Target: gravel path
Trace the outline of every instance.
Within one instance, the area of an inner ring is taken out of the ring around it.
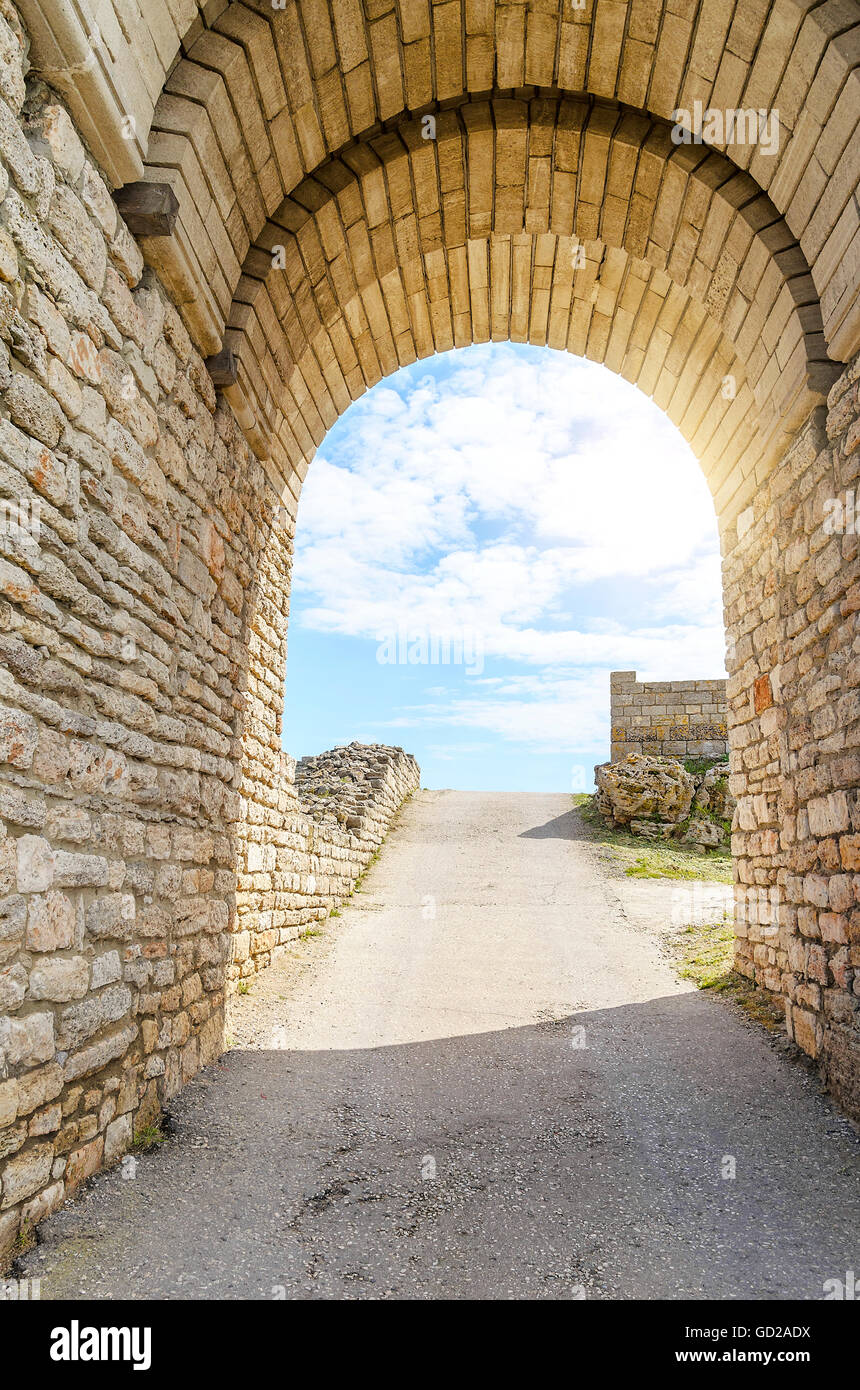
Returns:
[[[171,1103],[176,1133],[163,1147],[141,1158],[133,1181],[114,1170],[43,1226],[41,1244],[22,1261],[22,1275],[42,1278],[42,1298],[706,1298],[822,1298],[824,1281],[860,1266],[860,1142],[806,1069],[791,1061],[737,1011],[677,981],[653,931],[670,906],[669,885],[615,881],[563,796],[422,791],[407,807],[360,893],[320,937],[308,938],[235,1003],[232,1049]]]

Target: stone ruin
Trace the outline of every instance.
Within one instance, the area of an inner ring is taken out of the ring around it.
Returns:
[[[730,765],[727,758],[695,771],[689,770],[680,759],[631,753],[622,761],[595,766],[596,809],[610,823],[648,839],[677,840],[703,848],[714,848],[729,845],[736,802],[729,788]]]
[[[392,817],[403,802],[419,786],[420,770],[415,759],[399,748],[380,745],[364,745],[355,742],[339,746],[322,754],[302,758],[296,763],[295,784],[303,810],[316,821],[332,820],[359,836],[384,838]]]
[[[629,752],[687,759],[712,759],[728,757],[727,699],[725,679],[683,680],[648,682],[637,681],[635,670],[610,672],[611,761],[623,760]]]

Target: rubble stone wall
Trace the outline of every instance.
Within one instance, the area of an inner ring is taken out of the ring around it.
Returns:
[[[729,536],[724,559],[726,622],[734,638],[728,685],[731,755],[730,787],[738,799],[733,846],[736,877],[737,967],[785,1001],[788,1028],[796,1043],[819,1061],[829,1085],[855,1115],[860,1114],[860,681],[860,558],[858,554],[857,480],[860,461],[859,361],[854,362],[831,389],[827,409],[818,410]]]
[[[0,0],[0,1258],[9,1258],[21,1230],[55,1208],[98,1168],[117,1161],[166,1100],[223,1049],[225,995],[348,892],[384,832],[397,794],[418,775],[388,749],[379,807],[371,795],[357,827],[311,817],[303,810],[280,742],[295,499],[254,456],[174,308],[117,212],[112,196],[61,103],[40,83],[25,83],[26,42],[12,6]]]
[[[420,785],[420,771],[414,758],[399,748],[354,743],[296,763],[285,754],[280,755],[281,775],[277,782],[277,810],[266,816],[266,832],[253,829],[245,847],[244,873],[240,874],[236,929],[230,940],[229,984],[250,977],[269,965],[294,938],[345,900],[387,834],[398,809]],[[252,810],[258,820],[262,809],[260,801]]]
[[[416,760],[400,748],[381,745],[363,745],[355,742],[299,761],[295,773],[296,788],[303,810],[319,823],[332,821],[354,832],[357,839],[380,843],[396,810],[419,785],[420,771]]]
[[[637,682],[635,671],[615,671],[610,678],[611,724],[611,761],[620,761],[631,753],[684,758],[723,758],[728,752],[727,728],[726,682],[722,680],[691,680],[660,682]]]

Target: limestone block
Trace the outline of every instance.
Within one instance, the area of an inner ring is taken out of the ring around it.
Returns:
[[[51,1013],[31,1013],[13,1018],[0,1016],[0,1050],[4,1055],[9,1066],[31,1067],[50,1059],[55,1055],[54,1018]]]
[[[666,822],[676,822],[684,819],[689,812],[695,789],[694,778],[674,759],[648,757],[633,753],[622,763],[603,764],[595,769],[597,787],[608,805],[611,817],[618,824],[627,824],[633,820],[651,819]]]

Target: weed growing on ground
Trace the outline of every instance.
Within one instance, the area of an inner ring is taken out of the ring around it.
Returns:
[[[572,799],[581,822],[590,830],[589,838],[611,850],[611,858],[627,876],[635,878],[665,878],[688,881],[693,880],[732,883],[732,865],[730,849],[723,847],[705,849],[675,841],[648,841],[627,831],[609,826],[596,809],[594,795],[578,793]]]
[[[698,989],[715,993],[729,999],[744,1010],[747,1016],[774,1034],[784,1032],[784,1015],[782,1009],[762,990],[758,989],[733,968],[734,930],[732,923],[721,922],[686,927],[683,931],[672,933],[665,938],[666,946],[673,959],[680,978],[690,980]]]
[[[142,1126],[135,1131],[132,1149],[137,1152],[145,1152],[165,1142],[167,1136],[162,1129],[161,1120]]]

